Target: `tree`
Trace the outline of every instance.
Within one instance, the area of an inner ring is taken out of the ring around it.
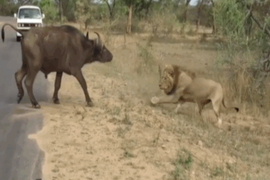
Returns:
[[[103,0],[103,3],[104,1],[107,5],[109,12],[109,16],[110,22],[113,20],[114,16],[114,11],[116,3],[117,0],[111,0],[111,4],[110,6],[109,0]]]
[[[31,1],[33,0],[18,0],[18,4],[21,5],[25,5],[33,2]]]
[[[134,9],[134,6],[141,0],[121,0],[127,8],[127,20],[126,29],[126,33],[129,33],[127,34],[131,33],[132,22],[132,18]]]
[[[85,30],[87,27],[87,19],[89,18],[90,14],[90,10],[89,1],[87,0],[77,0],[76,3],[76,9],[75,16],[77,20],[78,22],[79,20],[80,25],[83,24],[85,25]]]
[[[213,10],[215,6],[214,1],[212,0],[210,0],[210,2],[212,6],[212,14],[211,15],[213,24],[212,27],[212,34],[215,34],[216,32],[215,20],[214,17]]]
[[[57,10],[56,5],[53,1],[49,0],[44,0],[40,1],[39,5],[44,14],[46,14],[46,20],[54,21],[57,20]]]
[[[203,4],[205,0],[198,0],[197,8],[197,12],[196,27],[196,31],[197,33],[200,25],[200,21],[201,11]]]
[[[183,21],[186,22],[187,20],[187,13],[188,7],[190,3],[191,0],[186,0],[185,3],[185,9],[183,13]]]
[[[62,15],[62,20],[64,20],[64,18],[67,18],[67,20],[75,20],[75,16],[76,2],[78,0],[54,0],[58,8],[59,17],[61,18]]]
[[[153,0],[139,0],[135,3],[134,12],[137,16],[138,15],[139,18],[141,18],[142,14],[145,18],[148,17],[149,11],[152,4]]]
[[[129,33],[127,34],[131,33],[132,21],[132,17],[133,7],[135,3],[136,0],[123,0],[127,8],[128,8],[127,17],[126,33]]]

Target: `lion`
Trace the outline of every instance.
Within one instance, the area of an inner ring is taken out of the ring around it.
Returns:
[[[224,99],[223,89],[220,83],[218,83],[210,79],[202,78],[204,77],[199,77],[194,73],[182,67],[175,65],[169,64],[165,64],[162,70],[159,64],[159,72],[160,76],[159,85],[160,90],[164,91],[165,95],[158,97],[151,97],[151,104],[171,103],[178,104],[175,110],[176,114],[179,108],[186,102],[192,102],[197,103],[199,110],[199,114],[201,115],[204,106],[210,102],[212,102],[212,106],[216,116],[218,120],[218,125],[222,125],[222,121],[220,117],[220,108],[221,104],[226,108],[234,108],[238,113],[239,109],[238,107],[229,107],[225,106]]]

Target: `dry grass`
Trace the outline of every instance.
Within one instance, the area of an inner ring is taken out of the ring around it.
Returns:
[[[35,136],[40,146],[46,153],[46,161],[43,171],[48,179],[164,179],[168,180],[191,179],[264,179],[270,176],[269,170],[270,162],[269,150],[270,146],[270,122],[258,108],[251,104],[245,103],[239,104],[241,110],[239,114],[229,111],[223,111],[222,116],[224,123],[220,129],[215,126],[216,119],[212,110],[207,105],[201,118],[197,112],[196,104],[188,103],[182,107],[178,115],[173,112],[175,105],[150,106],[149,100],[153,95],[160,93],[158,89],[158,74],[157,63],[162,62],[177,64],[187,67],[201,75],[217,80],[223,84],[229,102],[240,103],[242,97],[236,97],[246,94],[244,87],[232,95],[235,90],[234,86],[242,83],[241,87],[247,86],[249,82],[241,73],[231,83],[226,76],[226,68],[214,69],[214,64],[217,58],[214,42],[210,37],[195,36],[191,37],[187,35],[181,37],[174,35],[164,38],[146,34],[135,34],[130,36],[118,35],[112,35],[109,31],[103,30],[103,38],[114,56],[113,62],[106,64],[95,63],[83,68],[83,72],[88,83],[89,92],[95,104],[94,108],[83,108],[84,98],[81,88],[75,78],[68,76],[64,76],[60,96],[61,105],[43,104],[46,121],[44,129]],[[50,75],[49,78],[53,85],[54,76]]]

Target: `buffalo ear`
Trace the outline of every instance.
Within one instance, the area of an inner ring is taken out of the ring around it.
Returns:
[[[87,30],[86,37],[88,39],[89,39],[88,32]]]

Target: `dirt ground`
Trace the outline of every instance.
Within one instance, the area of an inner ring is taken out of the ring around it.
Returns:
[[[243,110],[238,113],[231,111],[222,111],[221,115],[223,120],[222,128],[215,126],[216,120],[211,106],[207,106],[200,118],[196,104],[186,103],[176,115],[173,110],[177,105],[167,105],[151,106],[149,101],[152,96],[158,93],[158,62],[183,65],[197,72],[206,77],[217,78],[214,74],[213,68],[217,55],[213,40],[198,37],[192,38],[183,37],[176,39],[171,38],[159,39],[135,34],[124,39],[124,35],[107,35],[102,37],[114,56],[113,62],[105,64],[95,63],[83,67],[83,73],[86,79],[89,92],[95,106],[90,108],[86,107],[83,91],[74,77],[64,75],[59,95],[61,104],[56,106],[51,102],[41,102],[42,109],[45,120],[43,130],[29,137],[37,140],[39,146],[46,154],[43,170],[43,180],[54,180],[137,180],[218,179],[268,179],[270,175],[269,167],[270,163],[270,121],[262,116],[250,115],[244,105],[239,105]],[[55,72],[47,76],[51,84],[50,92],[52,96],[54,86]]]

